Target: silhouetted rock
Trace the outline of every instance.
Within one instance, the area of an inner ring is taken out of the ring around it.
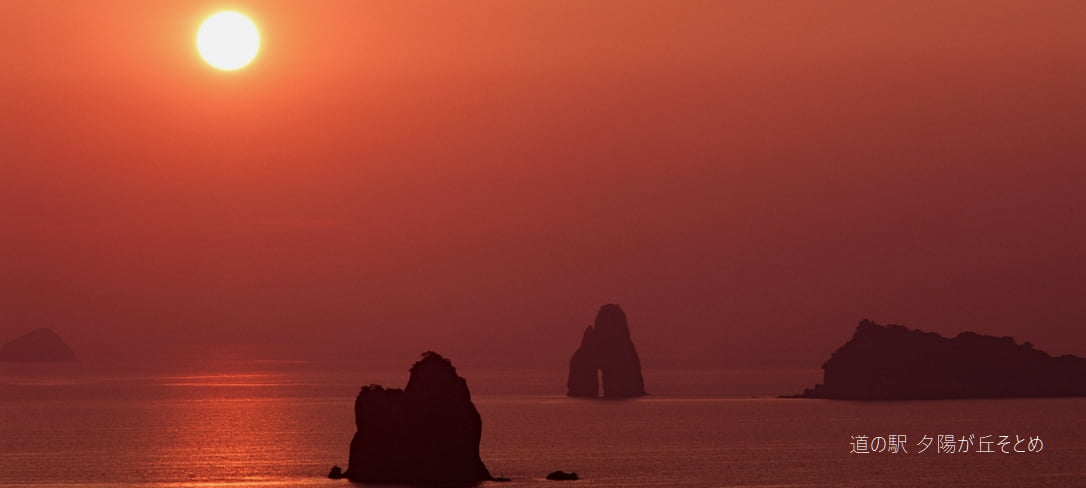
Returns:
[[[482,427],[481,417],[472,402],[466,381],[457,375],[450,361],[433,352],[425,352],[421,360],[414,364],[405,389],[388,389],[375,385],[362,388],[355,405],[357,432],[351,442],[349,464],[345,476],[354,481],[413,484],[420,483],[470,483],[493,479],[478,454]]]
[[[555,480],[559,481],[570,480],[578,480],[579,478],[575,472],[571,472],[567,473],[563,471],[559,470],[551,473],[546,476],[546,480]]]
[[[1033,348],[1031,343],[1017,344],[1012,337],[996,337],[964,332],[952,339],[896,325],[883,326],[865,319],[858,326],[851,340],[837,350],[823,366],[824,382],[804,391],[801,397],[855,400],[895,400],[973,398],[1086,396],[1086,359],[1069,355],[1054,357]]]
[[[603,396],[610,398],[636,397],[645,395],[644,385],[639,357],[630,336],[626,315],[618,305],[608,304],[600,308],[594,324],[587,327],[583,336],[580,348],[575,352],[570,361],[570,370],[567,385],[567,395],[574,397],[599,397],[599,387],[598,372],[602,372]]]
[[[0,361],[33,361],[48,362],[71,361],[77,360],[73,351],[52,329],[40,328],[17,338],[0,347]]]
[[[329,474],[328,473],[328,478],[335,479],[340,479],[346,477],[343,473],[341,468],[337,465],[332,467],[332,468]]]

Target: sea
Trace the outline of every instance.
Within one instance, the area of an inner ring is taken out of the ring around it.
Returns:
[[[871,402],[778,398],[780,394],[795,393],[820,381],[820,370],[730,369],[645,371],[648,397],[617,401],[572,399],[564,396],[565,370],[515,370],[463,367],[457,371],[466,378],[484,424],[480,454],[492,473],[512,481],[480,483],[482,487],[509,488],[571,485],[577,487],[925,487],[929,486],[1044,487],[1086,486],[1086,398]],[[353,401],[361,385],[404,386],[410,360],[398,365],[347,361],[192,360],[134,364],[84,361],[61,364],[0,363],[0,487],[110,488],[115,487],[178,488],[347,487],[354,484],[325,477],[334,464],[347,468],[349,442],[354,432]],[[546,474],[556,470],[577,472],[580,481],[546,481]]]

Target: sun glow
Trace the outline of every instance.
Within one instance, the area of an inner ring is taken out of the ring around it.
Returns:
[[[231,11],[224,11],[215,14],[206,19],[199,28],[196,39],[197,48],[202,58],[213,67],[222,70],[236,70],[246,66],[255,58],[260,46],[260,34],[255,24],[248,18],[242,14]]]

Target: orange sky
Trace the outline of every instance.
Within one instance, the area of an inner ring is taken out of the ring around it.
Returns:
[[[1086,98],[1086,5],[1081,2],[869,2],[563,1],[513,2],[258,2],[14,0],[0,19],[0,341],[41,325],[55,328],[88,357],[138,347],[187,349],[211,344],[268,346],[308,355],[326,349],[355,354],[426,350],[516,363],[536,347],[544,359],[562,365],[600,304],[616,301],[625,307],[647,367],[710,363],[796,362],[816,368],[863,317],[951,334],[967,329],[1026,340],[1052,352],[1086,355],[1086,231],[1084,213]],[[194,33],[204,17],[225,7],[247,13],[263,31],[263,49],[250,67],[230,74],[209,69],[195,52]]]

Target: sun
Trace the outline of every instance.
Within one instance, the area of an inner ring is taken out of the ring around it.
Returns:
[[[260,47],[260,34],[255,24],[247,17],[240,13],[232,11],[223,11],[214,14],[209,17],[201,24],[196,37],[197,48],[202,58],[214,68],[230,71],[242,68],[249,64],[255,57]]]

